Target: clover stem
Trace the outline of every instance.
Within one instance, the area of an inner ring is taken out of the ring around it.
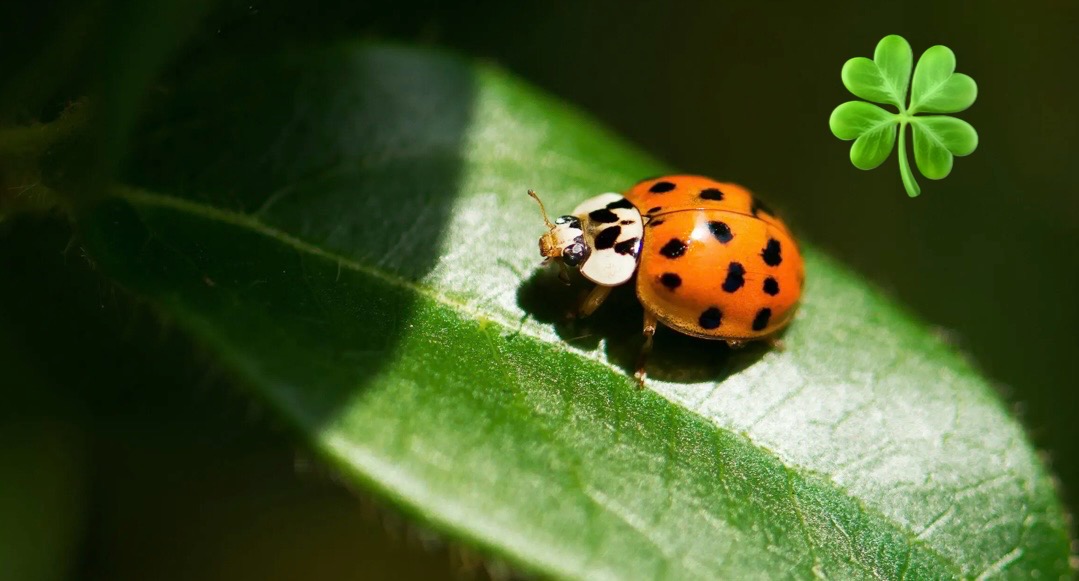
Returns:
[[[909,197],[917,197],[920,193],[920,188],[915,180],[907,158],[906,139],[907,120],[903,119],[900,125],[898,145],[899,150],[898,154],[898,158],[902,180]]]

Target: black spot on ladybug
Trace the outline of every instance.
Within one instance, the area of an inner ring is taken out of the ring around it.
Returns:
[[[664,223],[664,220],[660,219],[654,219],[648,222],[648,226],[653,227],[658,226]]]
[[[657,206],[652,208],[647,211],[648,214],[654,214],[659,212],[663,209],[662,208],[661,206]]]
[[[763,283],[763,291],[767,294],[773,296],[777,295],[779,292],[779,286],[777,280],[769,276]]]
[[[669,192],[675,189],[676,185],[674,183],[667,181],[661,181],[652,185],[648,190],[652,193],[664,193]]]
[[[638,246],[639,238],[634,237],[618,243],[614,245],[614,249],[618,254],[636,256],[638,251]]]
[[[775,215],[774,211],[766,203],[759,199],[754,197],[751,204],[751,211],[754,216],[756,216],[761,212],[771,215]]]
[[[726,223],[718,221],[710,221],[708,224],[709,229],[718,241],[724,244],[729,242],[734,238],[730,228]]]
[[[600,223],[611,223],[616,222],[620,219],[615,213],[610,210],[605,208],[600,208],[589,213],[589,218],[594,221]]]
[[[619,222],[622,225],[630,225],[634,223],[634,221],[632,220],[623,220]]]
[[[610,226],[599,233],[594,240],[594,247],[599,250],[609,249],[613,247],[621,232],[621,226]]]
[[[664,256],[670,259],[675,259],[681,257],[685,252],[687,247],[686,243],[676,238],[673,238],[660,249],[660,253]]]
[[[613,210],[616,209],[632,209],[633,207],[632,203],[627,199],[623,197],[616,201],[607,204],[606,208]]]
[[[761,255],[765,263],[770,266],[777,266],[782,263],[781,246],[778,240],[770,237],[765,248],[762,252]]]
[[[744,266],[737,262],[731,262],[728,267],[727,276],[721,288],[728,293],[734,293],[746,283],[744,278],[745,272]]]
[[[674,273],[664,273],[659,278],[660,282],[666,287],[672,291],[681,285],[682,281],[680,276]]]
[[[722,191],[717,188],[708,188],[700,191],[700,196],[702,199],[709,200],[720,201],[724,199],[724,195]]]
[[[722,319],[722,313],[718,308],[713,306],[702,312],[699,318],[699,326],[704,329],[714,329],[720,326]]]
[[[760,331],[766,328],[772,313],[770,308],[762,308],[757,313],[752,323],[752,329],[755,331]]]

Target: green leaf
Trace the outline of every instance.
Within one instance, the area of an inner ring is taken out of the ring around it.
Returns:
[[[886,111],[879,107],[863,101],[849,101],[838,106],[831,115],[829,121],[830,130],[840,139],[845,140],[855,139],[868,132],[875,131],[886,125],[894,125],[898,123],[897,115]]]
[[[986,380],[930,331],[812,246],[806,246],[808,289],[782,352],[753,347],[738,351],[661,330],[646,389],[639,391],[630,373],[640,341],[640,313],[628,288],[577,327],[558,323],[577,295],[539,265],[536,241],[544,229],[526,189],[539,190],[552,212],[566,211],[586,196],[623,188],[666,169],[621,143],[584,116],[493,69],[422,50],[338,45],[202,65],[162,92],[138,136],[138,157],[112,198],[79,219],[86,249],[102,270],[199,345],[356,487],[370,488],[443,534],[548,577],[710,577],[946,578],[1005,572],[1011,576],[1067,576],[1069,545],[1063,512],[1041,460]]]
[[[0,306],[0,365],[4,379],[4,403],[0,411],[0,561],[4,579],[14,581],[60,580],[72,578],[80,557],[80,547],[86,522],[90,471],[88,438],[79,421],[79,416],[72,403],[59,396],[53,381],[39,370],[35,354],[22,343],[20,335],[11,331],[15,327],[6,304]],[[20,246],[20,258],[26,249]]]
[[[972,78],[964,74],[954,72],[956,64],[954,53],[946,46],[938,45],[927,49],[920,59],[914,73],[910,111],[912,115],[919,112],[936,113],[953,113],[965,110],[973,104],[977,95],[977,86]]]
[[[951,172],[954,155],[963,156],[968,155],[976,149],[978,141],[977,133],[970,124],[962,120],[948,116],[912,117],[915,161],[922,174],[931,179],[942,179]]]
[[[858,97],[874,102],[891,104],[903,111],[905,105],[907,91],[910,80],[913,59],[911,46],[902,36],[890,35],[883,38],[876,47],[873,60],[862,57],[855,57],[846,62],[841,72],[842,81],[849,91]]]
[[[856,139],[851,148],[850,157],[853,164],[860,169],[867,170],[877,167],[888,157],[894,147],[896,135],[897,116],[869,103],[858,101],[852,101],[840,105],[833,112],[829,120],[831,131],[839,138],[845,140]]]
[[[70,425],[52,418],[24,417],[10,422],[0,421],[0,509],[3,515],[0,524],[0,558],[4,564],[5,580],[53,580],[70,579],[79,559],[79,545],[86,508],[87,471],[85,436]],[[20,383],[17,388],[29,387]]]
[[[968,107],[975,101],[977,90],[974,80],[965,75],[954,73],[955,59],[951,50],[943,46],[933,46],[923,54],[915,71],[910,108],[905,108],[904,103],[911,65],[911,48],[902,37],[891,35],[881,40],[876,49],[874,61],[859,57],[849,60],[842,71],[843,82],[852,93],[867,100],[895,104],[899,110],[898,114],[891,114],[875,106],[862,102],[843,103],[831,114],[830,125],[833,133],[841,139],[856,139],[850,153],[852,164],[863,170],[876,168],[888,157],[895,143],[897,123],[899,144],[898,163],[904,187],[910,197],[917,197],[921,190],[914,178],[906,153],[906,123],[919,124],[918,112],[958,112]],[[968,123],[955,124],[942,121],[929,121],[915,137],[914,142],[917,163],[924,174],[933,179],[944,178],[951,170],[954,153],[960,151],[972,152],[977,143],[977,135]]]

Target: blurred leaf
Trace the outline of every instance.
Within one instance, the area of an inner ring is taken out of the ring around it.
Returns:
[[[930,332],[812,247],[805,249],[810,284],[783,352],[752,348],[732,353],[721,345],[660,332],[647,390],[638,391],[628,371],[638,346],[640,310],[615,300],[581,328],[554,323],[574,299],[549,271],[533,273],[542,223],[524,191],[535,187],[557,213],[590,194],[622,188],[665,169],[623,145],[589,120],[497,71],[420,50],[339,45],[207,64],[169,89],[137,136],[137,159],[112,198],[80,218],[85,244],[104,272],[185,332],[355,485],[373,489],[437,529],[542,574],[571,577],[743,577],[938,578],[990,574],[1066,576],[1069,545],[1063,514],[1043,465],[985,380]]]
[[[30,417],[0,424],[0,548],[0,561],[3,565],[4,579],[11,581],[59,581],[69,578],[78,561],[78,549],[82,534],[86,470],[84,436],[73,424],[50,418]],[[20,384],[19,388],[29,388],[27,384]]]
[[[70,403],[57,396],[53,384],[30,363],[30,353],[9,330],[10,322],[3,304],[0,308],[0,368],[5,376],[0,393],[4,402],[0,410],[0,572],[4,581],[59,581],[70,578],[79,560],[79,550],[85,520],[88,472],[86,436]]]
[[[976,131],[970,124],[962,120],[947,116],[929,116],[925,117],[914,117],[911,121],[913,127],[915,160],[920,171],[929,179],[942,179],[950,173],[954,155],[963,156],[972,153],[977,146],[978,138]]]
[[[853,94],[869,101],[891,104],[902,110],[905,104],[913,60],[911,46],[902,36],[890,35],[883,38],[876,47],[873,60],[863,57],[855,57],[846,62],[841,72],[841,78],[845,87]]]
[[[138,117],[149,86],[161,68],[183,45],[183,41],[195,30],[204,16],[215,5],[215,0],[114,0],[107,3],[102,29],[101,87],[102,118],[104,133],[99,154],[107,172],[120,161],[127,144],[127,135],[131,126]]]
[[[173,59],[217,0],[88,0],[84,2],[61,0],[49,3],[19,3],[20,19],[45,21],[26,39],[8,48],[3,58],[13,61],[11,70],[0,82],[0,217],[30,208],[70,204],[94,197],[111,177],[127,150],[127,138],[154,81],[168,62]],[[40,152],[33,165],[9,154],[23,145],[18,138],[41,122],[62,125],[65,117],[83,119],[85,110],[92,110],[93,131],[81,131],[79,140],[53,141],[40,132],[33,144]],[[62,191],[67,198],[29,204],[17,198],[51,198],[52,190]]]
[[[973,104],[977,96],[977,86],[972,78],[964,74],[954,72],[956,64],[954,53],[946,46],[938,45],[927,49],[920,59],[914,73],[910,110],[911,115],[921,112],[932,113],[953,113],[965,110]]]

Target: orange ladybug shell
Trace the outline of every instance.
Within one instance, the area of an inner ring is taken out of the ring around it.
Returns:
[[[800,299],[804,282],[804,264],[797,245],[786,226],[744,187],[699,176],[675,175],[641,181],[623,195],[639,209],[646,222],[637,276],[637,295],[645,309],[655,314],[661,323],[682,333],[703,338],[739,341],[764,338],[774,334],[789,323]]]

